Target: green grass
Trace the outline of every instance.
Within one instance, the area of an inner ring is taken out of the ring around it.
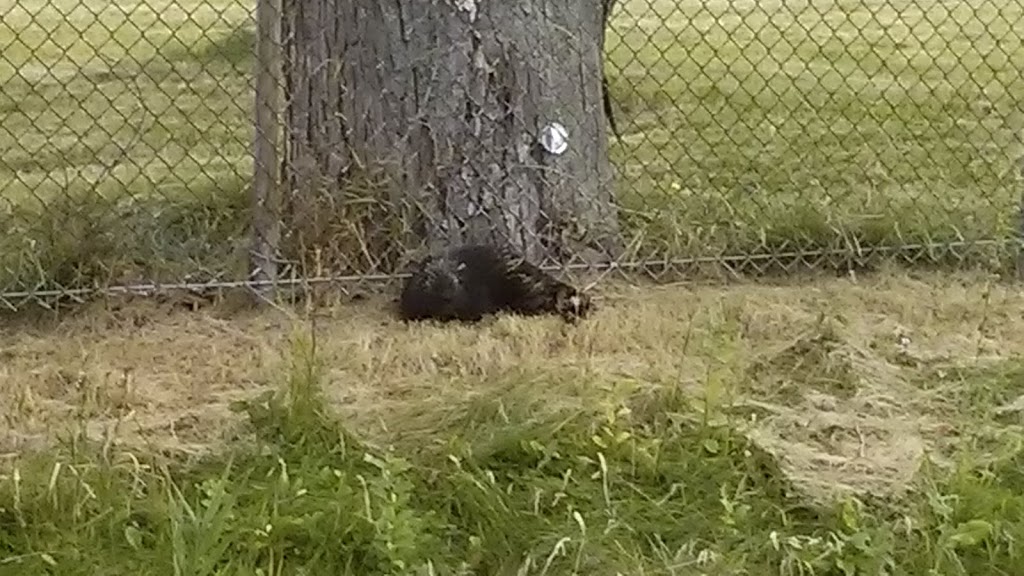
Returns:
[[[1018,215],[1015,161],[1021,152],[1015,135],[1024,125],[1017,103],[1024,94],[1024,84],[1016,64],[1024,55],[1019,34],[1024,4],[1002,0],[977,0],[952,4],[925,0],[710,2],[663,0],[623,1],[609,44],[608,74],[622,113],[626,141],[612,151],[623,170],[623,196],[634,226],[652,227],[668,252],[738,254],[935,242],[973,241],[1011,238]]]
[[[624,142],[611,146],[627,233],[641,236],[638,255],[679,258],[760,255],[806,250],[842,250],[849,254],[873,247],[942,242],[1004,241],[1012,237],[1017,216],[1016,159],[1021,152],[1015,134],[1024,128],[1017,103],[1024,97],[1024,84],[1016,64],[1024,58],[1020,35],[1022,4],[1008,0],[975,0],[953,4],[925,0],[712,2],[684,0],[623,0],[618,7],[608,43],[607,66]],[[165,0],[128,5],[76,0],[7,2],[0,32],[0,164],[0,228],[0,289],[100,284],[153,278],[165,280],[238,276],[246,218],[245,195],[251,176],[251,5],[233,0]],[[904,256],[934,261],[1005,262],[1006,249],[965,248],[951,252],[918,250]],[[163,232],[166,218],[182,222],[180,234]]]
[[[972,449],[951,468],[925,466],[908,496],[892,501],[845,500],[834,505],[811,504],[794,491],[771,457],[755,447],[711,405],[696,407],[669,391],[551,403],[539,394],[565,392],[567,383],[529,380],[514,374],[492,383],[489,390],[452,405],[430,407],[432,430],[409,428],[385,448],[361,439],[328,413],[320,393],[322,367],[308,340],[299,338],[294,345],[290,369],[279,390],[236,405],[248,417],[245,431],[225,450],[189,462],[89,443],[81,434],[70,439],[63,451],[19,457],[0,471],[0,571],[4,574],[169,574],[538,574],[1020,574],[1024,560],[1017,543],[1024,534],[1024,457],[1019,436],[1004,435],[997,451]]]
[[[156,1],[131,6],[78,0],[63,2],[8,2],[0,32],[5,44],[0,52],[0,177],[5,182],[0,203],[0,254],[0,290],[58,285],[66,287],[151,279],[210,278],[233,271],[246,227],[245,195],[251,176],[251,53],[253,41],[248,4],[232,1]]]

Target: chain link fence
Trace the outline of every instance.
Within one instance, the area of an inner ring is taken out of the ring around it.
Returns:
[[[849,269],[885,262],[1014,267],[1020,238],[1024,9],[1022,0],[617,0],[602,39],[602,9],[576,0],[479,5],[472,0],[433,3],[324,0],[146,0],[135,2],[87,0],[7,0],[0,28],[0,306],[11,309],[104,291],[150,291],[392,278],[417,254],[461,238],[501,238],[552,267],[632,269],[652,274],[783,273],[799,269]],[[605,129],[602,67],[616,133]]]

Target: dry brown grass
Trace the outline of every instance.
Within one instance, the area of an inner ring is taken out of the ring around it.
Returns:
[[[492,386],[531,386],[541,408],[602,395],[620,397],[662,387],[679,387],[697,402],[709,402],[719,418],[732,418],[779,457],[790,474],[813,492],[847,488],[891,492],[905,486],[925,449],[944,447],[969,422],[957,417],[955,381],[921,385],[921,378],[936,367],[998,362],[1024,352],[1024,294],[982,277],[884,275],[865,280],[834,279],[792,286],[739,285],[730,287],[607,287],[599,293],[600,309],[592,319],[572,329],[553,319],[499,318],[476,327],[405,326],[388,316],[385,298],[324,309],[316,322],[317,346],[328,371],[327,391],[334,406],[367,437],[393,441],[420,428],[443,426],[443,406]],[[81,424],[92,434],[162,450],[197,452],[231,440],[238,419],[228,408],[232,401],[252,396],[277,381],[292,331],[306,327],[278,312],[232,314],[176,311],[149,303],[135,303],[116,310],[98,308],[47,326],[9,328],[0,334],[0,455],[40,445]]]

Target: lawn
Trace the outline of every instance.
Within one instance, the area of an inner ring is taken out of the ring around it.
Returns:
[[[58,320],[0,328],[0,573],[7,575],[494,574],[545,575],[818,574],[1021,574],[1024,501],[1022,426],[1024,295],[983,275],[887,275],[866,280],[834,279],[810,286],[632,287],[606,283],[595,316],[572,329],[552,319],[497,318],[475,327],[404,326],[388,316],[380,299],[326,305],[314,320],[275,311],[232,313],[216,308],[190,313],[148,301],[93,306]]]
[[[192,274],[204,279],[229,270],[244,230],[245,195],[251,176],[251,19],[249,3],[197,0],[130,3],[69,0],[54,2],[5,2],[0,32],[0,132],[0,178],[5,179],[0,208],[4,229],[0,242],[0,290],[82,286],[144,279],[181,280]]]
[[[879,247],[917,246],[900,254],[909,259],[978,264],[1004,263],[1017,217],[1017,134],[1024,126],[1017,103],[1024,97],[1024,81],[1015,62],[1024,61],[1020,37],[1021,5],[1010,0],[975,0],[959,3],[893,0],[863,2],[622,0],[617,6],[607,48],[607,67],[623,140],[611,146],[627,233],[636,237],[636,257],[744,261],[763,264],[784,253],[840,250],[847,256]],[[244,269],[245,194],[250,180],[252,6],[228,0],[167,0],[129,4],[74,0],[6,2],[0,30],[0,175],[4,183],[0,206],[0,291],[146,280],[237,278]],[[933,247],[934,243],[956,243],[954,251]]]
[[[670,252],[689,256],[769,254],[778,252],[1007,239],[1013,234],[1020,194],[1016,164],[1021,152],[1016,134],[1024,127],[1018,103],[1024,94],[1024,79],[1017,64],[1024,55],[1019,30],[1024,4],[1004,0],[948,3],[927,0],[809,1],[629,0],[621,3],[608,47],[608,68],[626,135],[612,153],[623,174],[621,196],[632,211],[633,227],[647,229]]]

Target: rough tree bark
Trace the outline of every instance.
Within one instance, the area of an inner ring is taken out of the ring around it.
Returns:
[[[607,0],[283,0],[286,86],[289,101],[285,113],[287,147],[283,172],[293,193],[302,193],[315,181],[339,188],[354,170],[386,174],[391,210],[408,214],[412,231],[433,250],[462,241],[506,240],[537,261],[602,261],[617,256],[621,243],[608,157],[602,62]],[[568,129],[568,150],[562,154],[549,153],[538,143],[541,132],[554,121]]]

